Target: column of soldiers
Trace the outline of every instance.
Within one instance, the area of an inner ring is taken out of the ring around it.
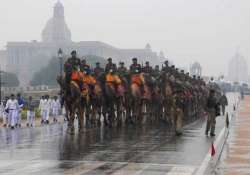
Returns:
[[[112,58],[108,58],[108,62],[104,68],[101,67],[99,62],[96,63],[96,67],[92,70],[88,64],[87,64],[85,59],[81,60],[77,57],[76,50],[71,52],[72,57],[67,60],[65,64],[66,82],[68,82],[71,80],[78,81],[81,88],[81,83],[79,80],[79,70],[83,73],[82,77],[89,75],[94,78],[104,74],[106,75],[106,82],[120,82],[119,77],[126,75],[139,75],[141,72],[150,76],[153,83],[157,80],[161,81],[162,75],[166,76],[173,90],[174,104],[174,115],[178,115],[176,117],[177,128],[176,129],[177,134],[182,134],[182,122],[184,117],[184,113],[187,115],[195,114],[196,116],[201,115],[204,109],[206,109],[207,99],[209,92],[203,79],[195,76],[191,77],[189,73],[185,73],[184,70],[180,70],[173,65],[169,65],[168,61],[164,61],[164,67],[163,65],[161,71],[158,65],[153,69],[149,62],[146,62],[144,66],[138,63],[137,58],[133,58],[129,70],[126,68],[124,62],[120,62],[118,67],[114,62],[113,64]],[[95,81],[89,81],[85,83],[92,85]],[[142,92],[144,92],[144,86],[140,86]],[[213,130],[210,135],[212,136],[214,135]]]

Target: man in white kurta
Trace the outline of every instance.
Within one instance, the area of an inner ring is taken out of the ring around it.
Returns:
[[[59,111],[61,106],[59,99],[58,100],[57,96],[55,96],[51,103],[51,105],[53,120],[55,122],[59,121],[58,120]]]
[[[46,115],[46,123],[49,124],[49,118],[51,107],[51,100],[47,94],[46,99],[45,105]]]
[[[47,114],[46,105],[47,101],[43,95],[42,98],[40,100],[39,109],[41,113],[40,112],[41,116],[41,124],[45,123]]]
[[[7,101],[5,109],[7,112],[8,110],[9,125],[10,123],[11,129],[14,129],[16,122],[16,117],[18,114],[19,106],[18,102],[15,98],[14,94],[12,94],[10,99]]]

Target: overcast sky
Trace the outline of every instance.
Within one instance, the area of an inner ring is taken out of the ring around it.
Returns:
[[[99,40],[120,48],[141,48],[145,47],[146,43],[150,43],[153,50],[158,51],[163,50],[166,56],[172,60],[179,66],[187,66],[194,61],[198,61],[202,64],[205,74],[213,75],[226,72],[229,59],[232,57],[238,48],[240,52],[246,59],[250,57],[250,0],[61,0],[65,7],[65,14],[67,23],[72,33],[72,38],[74,41],[89,40]],[[41,40],[41,32],[45,25],[47,20],[52,16],[52,10],[54,5],[57,0],[0,0],[0,49],[3,49],[7,41],[20,41]]]

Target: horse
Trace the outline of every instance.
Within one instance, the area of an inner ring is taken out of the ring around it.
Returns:
[[[81,106],[82,102],[81,90],[80,89],[77,83],[73,81],[70,81],[69,87],[69,92],[67,92],[66,87],[65,78],[63,77],[58,76],[57,79],[58,84],[59,84],[64,92],[63,91],[64,97],[65,107],[67,110],[69,115],[68,128],[69,132],[72,134],[74,134],[74,122],[75,116],[77,113],[78,111],[78,121],[79,131],[82,132],[83,130],[83,114],[84,112]]]
[[[132,123],[132,124],[136,123],[140,123],[143,121],[142,110],[142,98],[143,94],[142,90],[142,86],[144,86],[144,78],[143,74],[134,74],[136,75],[131,75],[130,87],[129,91],[128,104],[129,102],[128,111],[128,116],[127,121]]]

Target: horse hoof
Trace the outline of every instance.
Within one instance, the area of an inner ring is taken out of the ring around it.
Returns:
[[[69,128],[67,131],[68,134],[73,135],[75,134],[75,132],[74,128]]]
[[[84,131],[83,128],[80,128],[79,130],[79,134],[80,132],[81,134],[85,132]]]
[[[176,131],[176,136],[180,136],[184,134],[183,133],[179,131]]]

